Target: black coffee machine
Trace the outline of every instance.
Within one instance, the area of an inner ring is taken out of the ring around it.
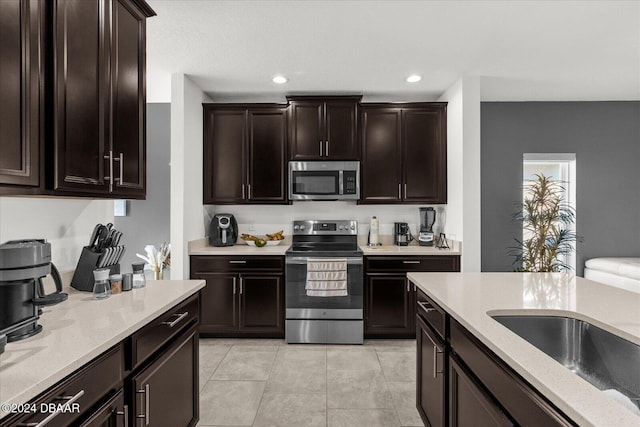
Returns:
[[[404,222],[394,222],[394,244],[398,246],[407,246],[412,239],[408,223]]]
[[[40,307],[55,305],[67,299],[67,294],[62,292],[62,285],[59,273],[55,266],[51,263],[51,245],[43,239],[9,241],[0,245],[0,353],[4,348],[4,343],[21,340],[41,332],[42,326],[38,325],[37,321],[42,312]],[[52,276],[56,289],[54,293],[46,295],[41,279],[49,274]]]
[[[209,231],[209,241],[210,245],[218,247],[232,246],[236,243],[238,235],[238,226],[235,217],[231,214],[215,214],[210,224]]]

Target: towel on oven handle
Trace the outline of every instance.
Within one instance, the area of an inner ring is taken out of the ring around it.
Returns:
[[[313,258],[307,259],[307,278],[305,286],[307,296],[321,297],[344,296],[348,296],[347,283],[347,259]]]

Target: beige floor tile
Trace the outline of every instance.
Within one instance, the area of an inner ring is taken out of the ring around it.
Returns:
[[[377,353],[386,381],[415,381],[416,377],[416,352],[396,351],[384,351]]]
[[[399,351],[416,352],[416,339],[396,339],[394,340],[390,339],[388,340],[380,339],[378,340],[368,340],[365,342],[365,346],[373,346],[378,352],[383,351]]]
[[[400,407],[396,408],[396,410],[402,427],[423,427],[424,425],[416,407]]]
[[[205,345],[223,345],[246,346],[279,346],[286,345],[283,339],[259,339],[237,338],[201,338],[200,342]]]
[[[216,369],[231,347],[226,345],[201,345],[199,348],[199,386],[201,391],[202,389],[212,376]]]
[[[278,360],[273,369],[267,382],[266,390],[270,392],[287,393],[326,393],[326,362],[323,360],[312,360]]]
[[[380,370],[381,368],[375,350],[364,346],[356,347],[328,347],[327,352],[327,366],[328,370]]]
[[[351,409],[384,408],[393,409],[393,404],[392,395],[388,389],[381,371],[377,370],[362,370],[354,371],[332,370],[327,372],[327,408],[346,408]]]
[[[254,424],[254,426],[300,427],[322,427],[326,426],[326,394],[307,393],[285,394],[265,392],[259,407]]]
[[[277,351],[257,351],[252,347],[246,347],[252,350],[240,351],[234,351],[239,348],[234,346],[226,355],[220,363],[211,378],[215,380],[247,380],[266,381],[268,378],[274,363]]]
[[[200,425],[212,425],[216,426],[223,425],[252,425],[265,387],[265,382],[255,381],[212,381],[207,383],[200,394]]]
[[[391,409],[328,409],[327,415],[328,427],[396,427],[400,426],[399,420],[395,410]]]
[[[416,384],[415,380],[413,381],[386,381],[387,385],[393,396],[394,405],[397,407],[415,407],[416,401]]]

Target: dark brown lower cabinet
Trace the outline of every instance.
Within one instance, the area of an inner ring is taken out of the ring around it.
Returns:
[[[238,276],[237,274],[216,273],[199,273],[196,277],[206,280],[206,285],[201,291],[202,304],[201,307],[201,321],[200,332],[203,334],[214,334],[237,330],[238,328],[238,306],[236,299]]]
[[[151,364],[133,377],[131,393],[135,396],[133,400],[132,413],[137,426],[138,420],[142,420],[141,425],[159,427],[191,426],[195,425],[198,419],[199,408],[198,385],[198,347],[197,326],[192,326]]]
[[[403,337],[410,338],[415,335],[415,325],[414,292],[405,275],[369,274],[366,276],[365,291],[365,337],[370,338],[383,338],[388,337],[399,338]]]
[[[417,408],[426,425],[432,427],[443,427],[447,426],[446,398],[447,394],[446,368],[447,358],[447,351],[446,346],[418,315],[416,319],[417,325],[416,337],[417,341]]]
[[[466,369],[459,364],[454,357],[449,357],[449,363],[450,369],[449,373],[450,377],[450,399],[449,403],[450,411],[450,426],[477,426],[492,427],[490,426],[503,427],[514,426],[507,416],[504,412],[470,375],[466,374]]]
[[[250,333],[279,334],[283,331],[284,325],[284,275],[263,275],[241,275],[239,322],[239,328],[241,332]]]
[[[129,415],[129,406],[125,404],[124,393],[122,389],[102,406],[98,409],[94,415],[80,425],[80,427],[125,427],[129,425],[128,419]]]

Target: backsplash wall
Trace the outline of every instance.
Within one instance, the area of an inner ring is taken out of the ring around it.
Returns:
[[[353,202],[295,202],[291,205],[210,205],[204,207],[206,229],[208,235],[208,225],[212,216],[217,213],[228,213],[233,214],[238,222],[240,233],[263,234],[283,229],[286,235],[290,235],[292,231],[292,221],[297,220],[313,219],[326,220],[339,219],[358,220],[358,234],[363,235],[368,234],[370,218],[375,215],[379,219],[380,227],[379,234],[393,234],[393,222],[407,222],[413,234],[418,234],[420,221],[418,207],[425,207],[430,205],[357,205]],[[436,212],[436,223],[433,230],[438,233],[445,229],[446,221],[446,205],[434,205]],[[446,236],[451,239],[456,239],[456,236]],[[252,225],[255,230],[249,230]]]

